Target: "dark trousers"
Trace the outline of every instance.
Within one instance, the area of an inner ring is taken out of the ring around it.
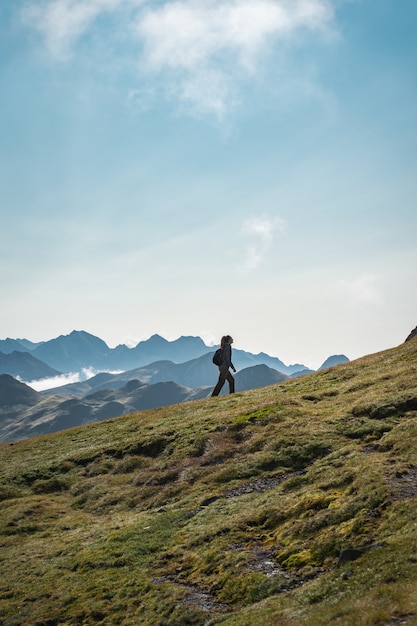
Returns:
[[[235,382],[233,377],[229,370],[220,370],[219,378],[217,383],[212,393],[212,397],[218,396],[226,380],[228,381],[229,385],[229,393],[235,393]]]

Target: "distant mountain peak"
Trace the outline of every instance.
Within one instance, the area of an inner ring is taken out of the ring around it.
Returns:
[[[349,360],[346,356],[342,354],[343,355],[335,355],[328,357],[320,367],[319,370],[321,370],[341,364],[349,362]]]
[[[77,339],[82,339],[83,341],[88,340],[89,342],[93,342],[99,344],[104,344],[108,347],[106,343],[100,338],[86,331],[82,330],[74,330],[67,335],[62,335],[59,339],[72,339],[70,340]]]
[[[163,344],[168,343],[168,340],[164,338],[160,335],[156,333],[147,339],[139,343],[158,343]]]

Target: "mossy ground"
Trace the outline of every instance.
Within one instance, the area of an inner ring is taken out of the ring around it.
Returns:
[[[417,343],[413,340],[397,348],[314,374],[262,389],[143,412],[47,436],[0,446],[0,623],[6,626],[105,624],[179,626],[196,624],[309,626],[335,624],[350,626],[417,624]]]

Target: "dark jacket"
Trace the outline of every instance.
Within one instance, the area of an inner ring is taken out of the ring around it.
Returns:
[[[221,371],[222,370],[228,370],[231,366],[234,370],[234,367],[231,360],[232,351],[231,346],[230,344],[226,344],[223,349],[222,354],[222,361],[219,367]]]

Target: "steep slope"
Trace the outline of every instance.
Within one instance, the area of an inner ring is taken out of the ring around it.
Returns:
[[[11,445],[1,444],[0,580],[1,618],[5,626],[35,624],[123,624],[127,626],[173,626],[219,624],[226,626],[329,626],[417,624],[417,392],[416,387],[417,343],[413,339],[399,347],[343,365],[261,389],[139,413]]]

